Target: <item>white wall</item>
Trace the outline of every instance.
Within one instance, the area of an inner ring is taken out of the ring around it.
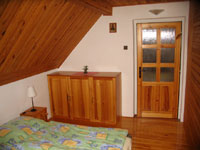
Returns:
[[[134,90],[134,59],[133,30],[133,20],[138,19],[144,19],[166,18],[174,17],[172,18],[181,17],[186,17],[186,24],[188,24],[189,2],[179,2],[175,3],[169,3],[159,4],[143,5],[122,7],[118,7],[113,9],[113,16],[102,16],[73,51],[70,55],[65,61],[59,69],[59,70],[76,71],[81,71],[84,65],[89,65],[89,71],[113,71],[122,72],[122,110],[123,116],[133,116],[135,99],[133,94]],[[117,33],[109,33],[109,23],[117,21]],[[148,12],[151,9],[164,9],[165,11],[160,14],[156,16]],[[123,50],[123,45],[128,45],[128,50]]]
[[[27,97],[27,87],[30,86],[34,86],[34,87],[36,91],[37,95],[38,96],[34,97],[34,102],[35,106],[42,106],[47,107],[49,116],[50,114],[50,107],[49,100],[48,87],[47,74],[53,71],[49,71],[49,72],[42,73],[31,77],[8,84],[1,86],[0,87],[0,124],[2,124],[6,122],[19,116],[19,114],[32,106],[32,104],[31,99]]]

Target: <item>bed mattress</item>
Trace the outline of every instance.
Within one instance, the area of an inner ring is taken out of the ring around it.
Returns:
[[[130,137],[126,137],[125,144],[124,142],[123,150],[132,150],[132,139]]]
[[[11,121],[1,126],[0,127],[0,150],[14,149],[19,150],[63,150],[65,149],[76,150],[131,150],[131,139],[127,137],[128,131],[126,130],[115,128],[100,128],[84,126],[62,123],[52,121],[50,122],[46,122],[42,120],[29,117],[20,117],[16,119]]]

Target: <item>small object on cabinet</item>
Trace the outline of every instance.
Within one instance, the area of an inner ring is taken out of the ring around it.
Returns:
[[[87,72],[88,68],[87,64],[85,67],[84,65],[83,71],[84,69],[84,74],[85,74],[89,73]]]

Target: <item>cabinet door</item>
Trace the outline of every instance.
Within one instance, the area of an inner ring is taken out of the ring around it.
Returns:
[[[59,119],[63,119],[70,118],[70,106],[69,108],[70,103],[68,99],[69,99],[68,92],[68,88],[67,77],[57,76],[59,77],[48,77],[49,86],[49,90],[51,102],[51,110],[53,118],[59,120]]]
[[[73,109],[73,113],[72,115],[73,119],[78,119],[89,120],[90,116],[90,102],[91,98],[89,82],[89,78],[87,77],[77,77],[73,76],[75,77],[70,77],[70,89],[72,105]]]
[[[93,78],[94,92],[93,90],[94,96],[92,102],[91,115],[92,121],[108,123],[116,123],[116,83],[115,78],[103,78],[95,77]]]

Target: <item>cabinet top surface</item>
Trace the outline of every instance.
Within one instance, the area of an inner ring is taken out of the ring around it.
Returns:
[[[33,107],[37,110],[33,112],[31,112],[32,107],[28,109],[21,113],[20,115],[26,115],[39,114],[44,111],[46,111],[47,108],[45,107]]]
[[[71,71],[73,72],[69,71],[70,72],[66,71],[58,71],[60,72],[55,72],[47,75],[50,76],[86,76],[90,77],[88,76],[95,77],[116,77],[122,73],[119,72],[89,72],[86,74],[82,73],[84,72],[79,72]]]

